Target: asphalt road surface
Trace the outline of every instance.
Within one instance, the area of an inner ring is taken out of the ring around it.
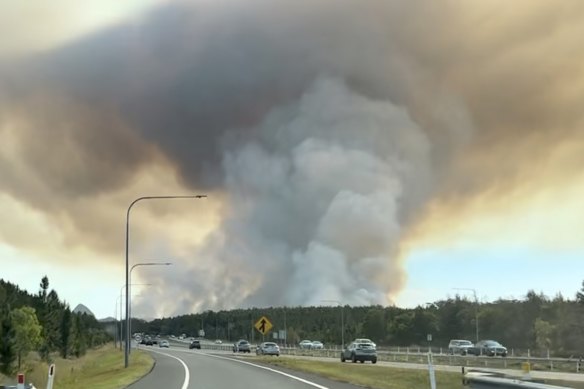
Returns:
[[[161,349],[157,347],[142,348],[151,352],[156,362],[155,366],[152,372],[136,383],[130,386],[129,389],[212,389],[235,388],[266,389],[357,389],[359,387],[326,379],[313,375],[291,371],[271,366],[260,365],[252,361],[246,356],[241,355],[235,356],[230,353],[212,352],[179,348]]]

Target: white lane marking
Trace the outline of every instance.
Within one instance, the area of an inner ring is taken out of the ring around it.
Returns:
[[[185,371],[185,379],[181,388],[182,389],[187,389],[189,384],[190,378],[190,373],[188,368],[184,361],[177,357],[170,354],[164,353],[165,352],[156,351],[153,349],[147,349],[147,351],[149,351],[167,356],[177,360],[181,363]]]
[[[244,364],[252,366],[285,376],[301,382],[319,389],[329,389],[329,388],[307,380],[287,373],[267,367],[249,362],[233,358],[225,357],[220,356],[211,354],[204,354],[210,357],[221,359],[238,362]]]

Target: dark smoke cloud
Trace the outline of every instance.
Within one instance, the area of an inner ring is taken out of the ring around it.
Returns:
[[[28,179],[23,181],[23,170],[10,168],[8,156],[2,161],[0,189],[48,212],[65,212],[81,230],[93,235],[97,231],[73,213],[68,200],[121,190],[139,171],[165,161],[174,164],[187,187],[226,193],[226,214],[218,231],[190,257],[182,254],[187,271],[160,287],[179,296],[174,311],[245,304],[314,304],[332,298],[355,304],[388,303],[402,289],[406,277],[396,258],[401,235],[422,205],[439,190],[451,193],[480,191],[500,176],[480,163],[485,175],[463,176],[458,167],[466,153],[483,155],[532,140],[535,149],[573,135],[582,114],[564,101],[558,104],[543,92],[560,90],[567,80],[554,72],[562,66],[538,55],[538,48],[563,53],[558,47],[579,28],[572,16],[561,31],[557,25],[568,14],[582,14],[582,6],[576,3],[571,10],[542,6],[525,12],[525,24],[506,14],[501,20],[492,17],[493,6],[481,4],[478,11],[459,3],[323,0],[307,3],[255,0],[197,4],[177,3],[158,8],[142,20],[112,28],[53,51],[0,67],[0,136],[15,138]],[[547,29],[560,34],[549,42],[525,26],[543,19]],[[194,272],[206,274],[199,284],[193,286]],[[509,171],[519,172],[522,164],[515,160]],[[17,122],[18,132],[9,130]]]

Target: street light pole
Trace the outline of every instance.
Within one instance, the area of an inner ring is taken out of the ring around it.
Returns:
[[[136,267],[143,266],[169,266],[173,264],[169,262],[147,262],[145,263],[139,263],[132,266],[130,270],[130,287],[135,284],[131,284],[131,278],[132,272]],[[131,296],[130,294],[129,315],[129,319],[130,319],[128,324],[129,328],[129,332],[131,335]],[[131,354],[131,347],[129,351]]]
[[[130,341],[129,337],[130,333],[129,322],[129,306],[130,302],[129,297],[129,279],[130,275],[129,262],[129,230],[130,212],[133,206],[138,202],[143,200],[160,199],[197,199],[206,198],[206,195],[192,195],[188,196],[146,196],[135,199],[128,207],[126,217],[126,228],[125,251],[125,272],[126,294],[126,299],[125,303],[126,309],[126,332],[124,365],[126,369],[129,365],[129,359]]]
[[[122,322],[123,318],[122,313],[122,299],[123,289],[127,286],[123,285],[120,289],[120,294],[116,301],[116,307],[118,298],[120,302],[120,318],[119,329],[120,347],[120,351],[122,348],[122,333],[123,335],[122,326]],[[132,284],[129,286],[150,286],[153,284],[143,283],[145,284],[139,283],[141,284]]]
[[[342,349],[344,349],[344,331],[345,333],[344,326],[344,306],[340,301],[336,300],[320,300],[323,302],[330,302],[338,304],[341,308],[341,325],[342,329],[341,333],[342,337]]]
[[[471,288],[454,288],[452,289],[458,290],[462,290],[469,291],[473,292],[474,297],[476,306],[475,311],[475,324],[476,338],[476,342],[480,341],[479,340],[479,321],[478,316],[479,302],[478,302],[476,290]]]

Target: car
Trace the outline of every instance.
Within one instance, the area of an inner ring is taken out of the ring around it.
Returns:
[[[304,349],[311,349],[313,344],[311,340],[302,340],[299,344],[299,348]]]
[[[222,344],[222,341],[218,339],[216,341],[215,339],[215,344]]]
[[[358,338],[353,341],[353,342],[358,343],[368,343],[372,344],[376,349],[376,344],[372,341],[370,339],[364,338]]]
[[[189,349],[201,349],[201,344],[199,340],[195,340],[191,341],[190,346],[189,344]]]
[[[322,342],[318,341],[314,341],[313,340],[311,349],[322,349],[324,348],[324,344]]]
[[[240,339],[242,340],[237,341],[233,346],[233,352],[251,353],[251,347],[250,343],[246,340]]]
[[[153,345],[153,341],[150,339],[146,339],[145,341],[145,345],[147,346],[151,346]]]
[[[256,349],[256,355],[273,355],[278,356],[280,355],[280,351],[279,347],[276,343],[272,342],[262,342]]]
[[[159,343],[159,347],[164,348],[169,348],[169,341],[167,340],[161,340]]]
[[[464,340],[454,339],[449,342],[448,350],[450,355],[458,354],[462,355],[466,355],[468,353],[468,349],[474,347],[474,345],[471,341],[467,340]]]
[[[468,348],[467,353],[470,354],[479,356],[480,355],[495,356],[499,355],[505,357],[506,357],[508,352],[506,347],[505,347],[498,342],[493,340],[481,340],[474,345],[474,347]]]
[[[341,362],[345,362],[346,360],[350,360],[354,363],[358,362],[363,363],[366,361],[371,361],[374,365],[377,361],[377,357],[376,346],[371,342],[351,342],[345,349],[341,351],[341,357],[340,355]]]

